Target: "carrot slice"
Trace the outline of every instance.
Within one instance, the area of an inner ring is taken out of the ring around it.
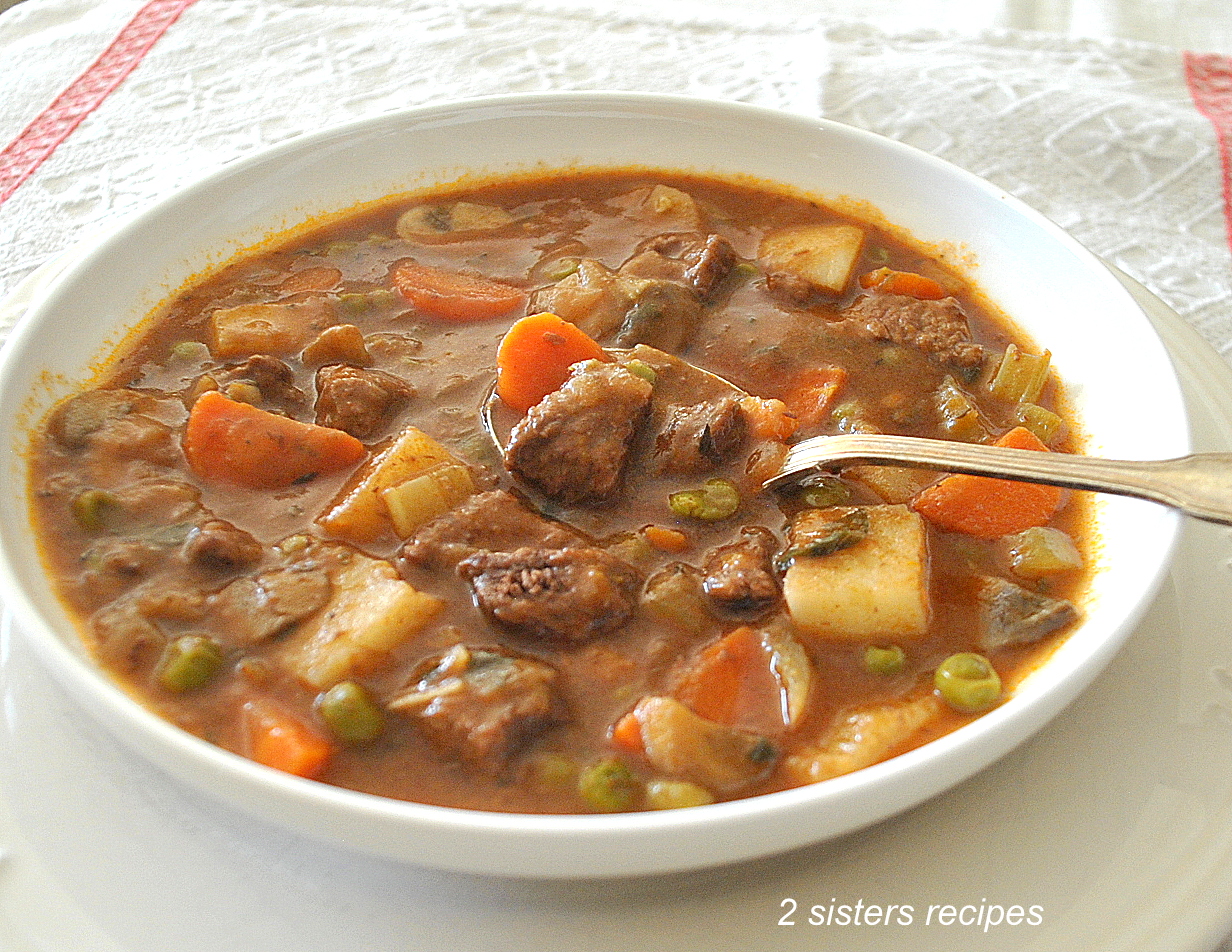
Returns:
[[[255,489],[281,488],[323,473],[338,471],[354,465],[366,455],[366,448],[362,442],[341,430],[294,420],[228,398],[218,391],[206,391],[193,405],[182,440],[182,446],[190,468],[202,478],[223,481]]]
[[[936,280],[911,272],[898,271],[888,268],[882,268],[860,275],[859,284],[866,289],[874,289],[886,293],[902,295],[929,300],[938,300],[948,296],[947,290]]]
[[[644,743],[640,721],[634,711],[630,711],[617,720],[610,730],[610,739],[614,747],[627,753],[634,754],[640,754],[644,752]]]
[[[589,359],[610,360],[599,344],[573,324],[549,312],[525,316],[512,325],[498,346],[496,392],[503,402],[515,410],[525,412],[564,383],[573,364]]]
[[[783,729],[781,687],[771,667],[770,654],[759,633],[749,626],[740,626],[704,648],[696,663],[677,686],[674,696],[701,717],[723,724],[763,732],[771,732]]]
[[[796,418],[800,426],[815,426],[825,421],[848,377],[848,373],[844,368],[835,366],[825,366],[805,369],[795,378],[784,400],[788,411]]]
[[[333,752],[333,744],[301,720],[267,699],[255,699],[243,703],[242,714],[247,756],[258,763],[302,777],[315,779],[323,773]]]
[[[984,539],[995,539],[1048,523],[1064,502],[1065,491],[1057,487],[964,474],[953,474],[918,492],[910,507],[942,530],[960,532]],[[1047,452],[1049,448],[1026,428],[1016,427],[997,440],[996,446]]]
[[[392,267],[391,276],[394,287],[409,301],[423,312],[452,321],[463,322],[487,320],[507,314],[522,304],[527,294],[521,288],[475,275],[423,265],[413,260],[405,260]]]

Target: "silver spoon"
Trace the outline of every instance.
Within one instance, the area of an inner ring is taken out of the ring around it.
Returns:
[[[1195,454],[1171,459],[1136,461],[1117,460],[1062,453],[1050,453],[924,438],[876,434],[845,434],[810,438],[791,447],[778,473],[765,483],[764,488],[779,487],[821,470],[832,470],[858,464],[891,465],[994,477],[1140,498],[1172,507],[1198,519],[1232,526],[1232,453]]]
[[[840,470],[851,465],[889,465],[986,476],[1138,498],[1169,506],[1203,521],[1232,525],[1232,453],[1195,454],[1172,459],[1136,461],[1118,460],[1063,453],[1047,453],[946,440],[879,434],[845,434],[813,437],[791,446],[777,474],[765,482],[762,489],[780,488],[818,471]],[[655,355],[690,371],[693,392],[700,396],[701,385],[718,387],[745,397],[746,392],[724,378],[681,359],[652,349],[638,348],[640,355]],[[492,385],[481,407],[482,426],[502,456],[505,447],[492,413],[499,402]],[[634,354],[633,350],[607,350],[615,358]]]

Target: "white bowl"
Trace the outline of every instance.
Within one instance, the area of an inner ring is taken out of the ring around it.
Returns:
[[[84,651],[78,631],[52,590],[31,528],[27,498],[27,451],[31,430],[53,403],[86,382],[131,329],[183,282],[281,230],[391,194],[453,181],[461,176],[583,166],[641,166],[753,177],[807,190],[826,199],[861,199],[920,240],[956,247],[967,256],[973,278],[1028,336],[1048,347],[1085,426],[1089,454],[1125,458],[1164,458],[1188,452],[1188,430],[1180,388],[1166,352],[1140,308],[1100,262],[1055,226],[999,189],[923,152],[843,125],[736,104],[655,95],[570,93],[496,97],[388,114],[299,138],[239,161],[160,202],[96,245],[38,297],[0,354],[0,415],[8,462],[0,471],[0,595],[40,657],[84,708],[157,765],[212,796],[311,836],[399,860],[475,873],[543,877],[590,877],[681,871],[770,854],[850,832],[924,801],[985,767],[1040,729],[1095,678],[1128,636],[1164,576],[1179,528],[1178,515],[1147,503],[1105,497],[1098,502],[1099,562],[1082,626],[1003,705],[950,735],[884,763],[815,786],[689,810],[604,816],[525,816],[441,808],[389,800],[290,777],[213,747],[149,713],[113,684]]]

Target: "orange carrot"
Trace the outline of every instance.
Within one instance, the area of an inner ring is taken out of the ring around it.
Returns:
[[[888,268],[882,268],[860,275],[859,284],[866,289],[873,289],[886,293],[909,296],[921,299],[938,300],[949,295],[945,287],[935,280],[915,273],[899,271]]]
[[[677,686],[674,696],[700,716],[724,724],[759,730],[782,729],[780,687],[771,668],[769,653],[759,634],[750,626],[740,626],[703,649],[696,663]]]
[[[391,274],[393,285],[404,297],[423,312],[452,321],[465,322],[486,320],[508,314],[523,303],[527,295],[521,288],[475,275],[423,265],[413,260],[406,260],[394,265]]]
[[[518,411],[525,412],[564,383],[573,364],[587,359],[610,360],[599,344],[576,326],[551,313],[545,312],[524,317],[513,324],[500,343],[497,355],[497,393],[503,402]]]
[[[794,434],[800,422],[782,400],[752,396],[746,396],[739,401],[750,431],[756,439],[784,442]]]
[[[642,734],[641,723],[637,716],[635,711],[630,711],[617,720],[610,730],[610,739],[613,746],[622,751],[632,754],[640,754],[644,752],[644,740]]]
[[[794,380],[784,400],[789,413],[795,416],[800,426],[814,426],[825,421],[848,377],[847,370],[833,365],[805,369]]]
[[[258,763],[302,777],[314,779],[322,774],[333,752],[333,745],[304,722],[268,699],[255,699],[243,703],[242,714],[247,756]]]
[[[672,554],[680,554],[688,550],[690,543],[688,535],[680,530],[653,524],[649,524],[642,529],[642,534],[645,540],[657,550]]]
[[[359,463],[366,453],[365,444],[341,430],[293,420],[226,397],[218,391],[207,391],[195,401],[181,442],[189,465],[199,476],[257,489],[281,488],[322,473],[341,470]]]
[[[911,503],[912,508],[942,530],[962,532],[983,539],[994,539],[1047,523],[1064,502],[1064,490],[1056,487],[964,474],[953,474],[919,492]],[[996,446],[1047,452],[1047,446],[1024,427],[1016,427],[997,440]]]

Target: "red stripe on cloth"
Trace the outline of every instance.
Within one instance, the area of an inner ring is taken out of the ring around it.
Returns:
[[[135,69],[150,49],[187,7],[197,0],[150,0],[126,25],[111,44],[87,70],[83,73],[11,143],[0,154],[0,204],[4,203],[38,168],[90,113],[99,107],[116,87]]]
[[[1186,52],[1184,58],[1186,79],[1191,97],[1196,107],[1211,123],[1215,131],[1220,152],[1225,219],[1229,243],[1232,248],[1232,58],[1219,54],[1198,54]]]

